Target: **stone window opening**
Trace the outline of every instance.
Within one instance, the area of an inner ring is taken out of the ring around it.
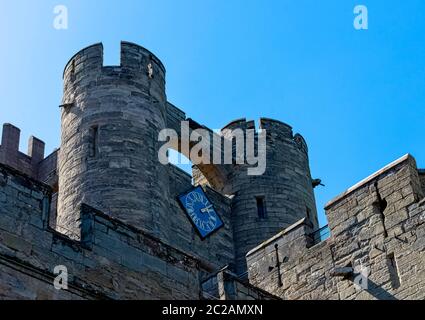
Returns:
[[[387,263],[388,269],[390,274],[391,284],[394,289],[396,289],[400,287],[400,280],[397,263],[395,257],[394,253],[392,253],[387,256]]]
[[[71,81],[75,81],[76,78],[75,73],[75,60],[73,60],[71,66],[71,73],[70,75]]]
[[[90,130],[91,144],[90,157],[96,157],[98,154],[98,143],[99,129],[97,125],[93,126],[92,126]]]
[[[306,207],[306,215],[307,221],[311,228],[312,226],[313,228],[314,223],[312,222],[314,222],[312,217],[311,210],[309,207]]]
[[[265,200],[263,196],[258,196],[260,197],[256,197],[257,211],[258,217],[261,219],[266,219],[267,217],[266,207],[265,204]]]

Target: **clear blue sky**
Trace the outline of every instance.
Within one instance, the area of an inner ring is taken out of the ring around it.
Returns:
[[[166,65],[168,100],[181,108],[191,117],[211,128],[220,128],[232,119],[243,117],[257,119],[262,116],[275,118],[288,123],[305,137],[309,145],[312,175],[323,179],[327,187],[317,189],[316,194],[321,224],[325,222],[322,208],[326,202],[366,176],[406,153],[413,153],[421,167],[425,167],[424,129],[425,117],[425,0],[320,0],[285,0],[265,1],[229,0],[71,1],[0,0],[0,122],[10,122],[22,128],[22,150],[26,152],[26,141],[31,133],[47,142],[47,152],[60,145],[60,115],[58,106],[61,100],[63,67],[70,57],[81,48],[96,42],[104,42],[107,64],[119,64],[119,41],[124,40],[139,43],[154,52]],[[369,8],[369,31],[356,31],[353,27],[353,7],[362,3]],[[69,29],[61,32],[53,28],[53,7],[60,3],[69,8]]]

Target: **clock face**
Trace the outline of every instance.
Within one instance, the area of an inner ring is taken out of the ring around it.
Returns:
[[[224,225],[222,221],[215,210],[211,202],[209,201],[201,187],[196,187],[190,191],[183,194],[178,197],[180,202],[189,218],[197,230],[202,239],[204,239],[210,235]]]

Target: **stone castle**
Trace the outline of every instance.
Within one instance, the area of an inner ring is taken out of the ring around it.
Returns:
[[[194,166],[192,176],[172,164],[163,165],[158,162],[159,132],[165,128],[175,128],[178,133],[181,121],[189,121],[190,129],[205,128],[167,101],[165,90],[165,68],[159,59],[143,47],[127,42],[121,42],[121,66],[103,66],[103,46],[98,44],[85,48],[71,58],[64,70],[64,91],[61,109],[61,147],[45,158],[43,141],[30,137],[27,155],[19,151],[20,130],[10,124],[4,124],[0,149],[0,299],[229,299],[425,299],[425,171],[418,169],[412,156],[406,155],[363,180],[328,203],[325,209],[330,226],[319,229],[313,189],[317,182],[310,174],[307,144],[301,135],[294,134],[290,125],[267,118],[260,119],[260,128],[266,130],[267,166],[264,175],[248,176],[244,164],[202,164]],[[200,184],[223,221],[224,227],[202,241],[176,200],[178,195]],[[54,288],[55,266],[67,267],[69,288],[60,290]],[[238,119],[222,129],[255,129],[255,122]],[[173,142],[176,151],[182,152],[180,137]],[[223,140],[232,138],[209,130],[210,134]]]

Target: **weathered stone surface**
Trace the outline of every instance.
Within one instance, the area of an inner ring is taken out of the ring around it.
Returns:
[[[424,225],[425,207],[423,199],[423,192],[419,186],[419,178],[414,159],[410,156],[405,156],[352,188],[327,205],[327,214],[331,231],[331,238],[311,248],[305,240],[307,233],[297,233],[297,229],[281,234],[250,252],[247,257],[247,263],[249,267],[249,278],[251,283],[284,299],[425,299],[425,256]],[[278,273],[274,257],[273,248],[278,244],[280,256],[288,256],[288,261],[282,262]],[[362,282],[368,286],[355,287],[360,282],[361,274],[368,276]],[[307,243],[295,251],[290,249],[298,243]],[[279,285],[278,276],[279,271],[284,285]],[[379,201],[385,201],[387,205],[379,206]]]
[[[201,269],[201,263],[193,257],[168,245],[156,238],[110,217],[85,205],[80,210],[86,227],[81,241],[74,240],[53,230],[44,223],[42,213],[42,198],[39,194],[48,195],[52,191],[47,187],[0,165],[2,174],[8,178],[9,183],[0,188],[0,193],[5,194],[5,189],[18,187],[13,181],[27,181],[26,185],[20,185],[18,190],[39,205],[31,207],[29,214],[41,223],[30,224],[31,220],[19,207],[7,205],[16,201],[12,198],[7,196],[5,205],[0,207],[0,298],[37,299],[96,299],[100,298],[129,299],[198,299],[201,292],[199,279],[201,273],[208,272]],[[69,290],[56,290],[53,285],[54,276],[53,271],[56,265],[63,265],[67,267],[69,275]]]
[[[27,156],[19,151],[20,130],[9,123],[4,125],[0,155],[0,298],[39,299],[276,299],[424,299],[425,193],[425,171],[417,169],[414,158],[406,156],[392,163],[335,198],[325,206],[332,238],[319,243],[312,232],[318,228],[317,216],[306,142],[285,123],[267,118],[260,119],[260,128],[266,130],[266,169],[264,175],[252,176],[247,175],[248,165],[235,163],[222,165],[202,163],[193,168],[193,177],[174,166],[160,164],[158,133],[165,128],[174,129],[178,134],[171,146],[188,157],[194,142],[185,150],[182,146],[180,127],[182,121],[188,121],[190,132],[200,128],[205,129],[205,135],[233,146],[232,161],[236,159],[236,148],[227,129],[241,129],[246,137],[248,130],[255,130],[255,122],[243,119],[235,120],[217,133],[187,117],[185,113],[167,101],[165,90],[165,67],[153,54],[138,45],[122,42],[120,66],[103,67],[103,48],[100,43],[81,50],[66,65],[64,75],[61,148],[44,158],[44,142],[31,136]],[[195,185],[201,185],[223,221],[225,226],[204,241],[200,239],[177,201],[177,196]],[[68,290],[53,289],[54,269],[58,264],[68,267],[70,286]],[[364,270],[368,272],[367,289],[359,290],[355,284]],[[210,148],[223,158],[223,148]],[[258,210],[257,199],[262,199],[263,215]]]

